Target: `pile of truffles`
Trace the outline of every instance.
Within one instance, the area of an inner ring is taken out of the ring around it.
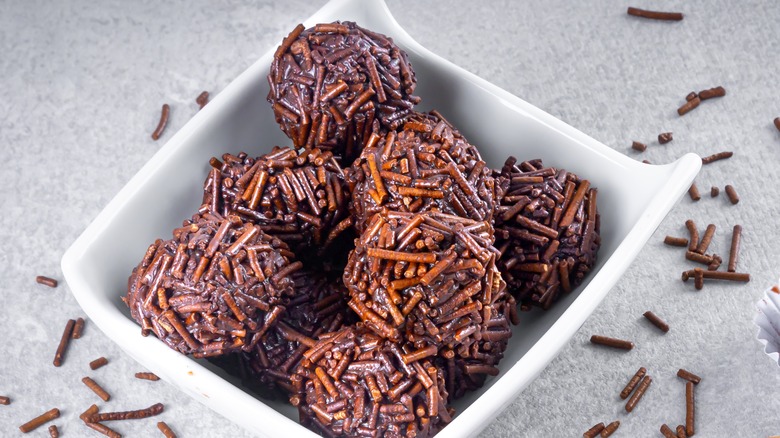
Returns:
[[[125,300],[145,336],[152,334],[180,353],[212,359],[265,395],[281,395],[299,409],[301,423],[324,436],[432,436],[448,424],[456,413],[450,403],[500,373],[499,365],[519,318],[517,309],[547,308],[582,282],[595,263],[600,243],[597,192],[587,181],[566,170],[543,166],[541,160],[519,162],[511,156],[501,169],[490,169],[472,143],[438,112],[417,113],[416,78],[406,54],[387,37],[346,21],[296,27],[276,50],[268,77],[270,101],[278,124],[291,140],[294,147],[275,147],[266,155],[228,154],[210,159],[200,207],[169,239],[153,242],[129,277]]]

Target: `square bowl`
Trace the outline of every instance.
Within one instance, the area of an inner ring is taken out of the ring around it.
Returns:
[[[701,166],[700,157],[689,153],[671,164],[659,166],[646,165],[626,157],[528,103],[437,56],[419,45],[399,26],[382,0],[333,0],[303,23],[308,27],[321,22],[348,20],[389,36],[408,53],[418,79],[417,93],[422,99],[420,110],[439,109],[470,141],[478,146],[488,164],[498,168],[510,154],[523,159],[542,158],[546,164],[576,172],[598,188],[602,228],[602,244],[597,264],[584,283],[547,312],[523,313],[500,366],[500,375],[488,379],[484,387],[455,402],[456,418],[440,433],[441,437],[472,436],[486,426],[545,368],[615,284],[671,208],[687,190]],[[266,76],[273,54],[273,48],[246,70],[173,136],[112,200],[65,253],[61,270],[79,304],[99,328],[137,361],[205,405],[259,436],[305,436],[313,434],[297,423],[297,411],[286,403],[259,399],[237,381],[208,362],[181,355],[153,337],[144,338],[120,298],[126,291],[127,278],[150,242],[159,237],[168,238],[170,231],[197,210],[201,199],[200,187],[207,173],[209,157],[246,150],[251,155],[260,155],[275,145],[290,144],[277,125],[265,97],[268,91]]]

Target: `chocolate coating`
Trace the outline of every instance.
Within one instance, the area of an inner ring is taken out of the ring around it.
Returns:
[[[142,261],[133,271],[128,281],[128,291],[123,300],[130,308],[133,318],[141,324],[143,334],[153,333],[169,346],[185,354],[192,354],[197,357],[209,357],[242,350],[251,351],[284,311],[284,302],[294,294],[293,281],[290,276],[301,267],[300,262],[291,262],[293,255],[283,242],[264,233],[255,225],[242,221],[237,215],[224,218],[207,213],[195,216],[173,232],[174,239],[164,241],[158,240],[149,247]]]
[[[336,22],[329,24],[320,24],[305,30],[301,24],[284,40],[277,50],[268,77],[270,88],[267,100],[272,104],[277,123],[297,147],[319,147],[333,152],[348,163],[357,156],[373,132],[381,134],[383,130],[395,130],[411,112],[420,99],[413,95],[416,84],[415,76],[406,54],[396,46],[390,38],[363,28],[352,22]]]
[[[504,304],[514,299],[504,291],[505,285],[495,266],[497,251],[492,245],[492,228],[488,222],[479,222],[435,212],[417,214],[388,212],[375,215],[350,255],[344,277],[350,296],[349,305],[367,326],[381,336],[397,342],[403,340],[429,355],[446,354],[447,350],[468,357],[471,345],[491,329],[486,323],[505,309]]]
[[[338,330],[346,323],[354,323],[354,316],[350,315],[345,299],[346,290],[340,280],[331,280],[318,273],[304,269],[290,276],[294,284],[294,297],[286,305],[286,310],[277,324],[273,326],[252,351],[240,353],[243,365],[248,371],[248,380],[254,385],[258,383],[265,386],[278,386],[289,396],[293,391],[291,384],[291,375],[301,362],[304,352],[315,345],[320,335]]]
[[[427,358],[410,361],[401,360],[400,346],[377,335],[360,324],[321,336],[317,344],[303,354],[306,358],[293,377],[297,393],[290,398],[290,402],[299,408],[301,423],[325,436],[373,436],[396,437],[411,436],[426,437],[434,434],[450,421],[454,411],[446,406],[447,394],[443,369]]]
[[[547,310],[555,301],[581,283],[596,261],[601,241],[599,234],[600,222],[597,205],[597,190],[590,187],[590,182],[566,170],[543,166],[541,160],[526,161],[517,165],[514,157],[510,157],[500,172],[500,183],[503,193],[495,215],[496,245],[502,254],[497,264],[511,292],[523,306],[537,305]]]
[[[236,155],[224,154],[221,161],[212,158],[212,169],[204,184],[203,204],[205,209],[215,211],[222,215],[235,214],[259,226],[262,231],[286,242],[304,261],[323,253],[351,224],[348,214],[349,193],[344,180],[344,173],[330,152],[316,149],[299,152],[289,148],[274,148],[273,152],[254,159],[243,153]]]
[[[479,221],[491,220],[494,207],[495,187],[491,172],[482,160],[476,147],[471,144],[451,125],[436,112],[428,114],[416,113],[405,122],[402,130],[390,133],[365,150],[347,171],[347,179],[352,189],[352,208],[356,229],[361,232],[373,215],[383,209],[402,212],[438,211]]]

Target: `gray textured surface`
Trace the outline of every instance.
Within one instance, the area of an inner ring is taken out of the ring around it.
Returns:
[[[730,206],[723,195],[693,203],[687,197],[674,209],[616,287],[552,364],[485,432],[484,436],[577,436],[596,422],[619,419],[623,425],[615,436],[657,436],[662,422],[674,426],[684,421],[684,386],[674,374],[682,366],[704,377],[697,390],[697,429],[700,436],[764,436],[780,433],[780,370],[761,352],[752,323],[755,300],[780,274],[777,261],[780,181],[776,166],[780,153],[780,136],[770,121],[780,114],[780,33],[780,9],[775,2],[651,2],[653,8],[686,12],[682,23],[652,22],[626,17],[624,1],[459,2],[392,0],[389,6],[403,26],[426,47],[523,98],[620,151],[658,163],[667,162],[689,150],[705,155],[725,149],[734,149],[736,157],[704,168],[697,181],[703,192],[732,182],[743,197],[739,205]],[[159,400],[167,404],[163,418],[183,437],[246,436],[245,432],[162,382],[137,381],[131,375],[140,369],[89,322],[83,339],[75,341],[62,368],[50,365],[65,320],[83,314],[64,284],[54,291],[33,283],[37,273],[58,277],[61,254],[130,177],[197,109],[194,99],[203,88],[215,94],[322,3],[297,0],[273,5],[268,1],[249,6],[237,1],[54,2],[0,1],[0,162],[0,201],[4,209],[0,230],[0,362],[0,393],[12,396],[11,406],[0,406],[0,436],[13,436],[22,422],[56,405],[64,414],[56,423],[66,437],[92,435],[77,420],[78,413],[98,399],[78,381],[90,374],[114,396],[109,406],[115,409],[141,408]],[[713,246],[721,255],[727,252],[731,226],[741,222],[746,228],[741,268],[754,276],[748,285],[708,284],[702,293],[679,281],[679,273],[689,266],[680,251],[660,243],[665,234],[684,235],[683,221],[689,218],[719,226]],[[626,415],[616,394],[638,366],[646,366],[655,380],[637,409]],[[688,92],[723,84],[730,93],[679,119],[674,111]],[[592,333],[623,336],[637,342],[634,350],[624,354],[593,347],[586,342]],[[173,105],[171,122],[160,143],[148,140],[164,101]],[[156,436],[153,420],[116,425],[126,436]],[[662,336],[640,316],[651,308],[673,326],[670,333]],[[104,354],[111,364],[91,373],[86,363]],[[654,140],[658,132],[674,131],[674,142],[661,147]],[[632,139],[650,144],[641,156],[628,150]]]

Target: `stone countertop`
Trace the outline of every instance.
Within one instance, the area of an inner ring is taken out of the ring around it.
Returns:
[[[575,2],[551,0],[473,2],[389,0],[389,7],[404,28],[424,46],[535,105],[610,146],[637,159],[666,164],[689,150],[703,156],[726,149],[736,152],[732,159],[705,166],[696,180],[703,198],[695,204],[686,196],[668,216],[617,285],[549,367],[484,431],[483,436],[518,437],[577,436],[598,422],[622,421],[616,436],[659,436],[659,425],[684,423],[684,386],[674,374],[681,366],[704,377],[697,389],[696,426],[700,437],[780,435],[780,372],[755,339],[754,305],[765,288],[777,282],[780,199],[780,134],[771,123],[780,113],[780,8],[772,1],[660,1],[646,7],[685,12],[684,22],[655,22],[626,16],[626,1]],[[88,321],[83,339],[74,342],[61,369],[50,363],[66,319],[84,315],[64,282],[54,291],[34,283],[36,274],[62,279],[59,264],[63,252],[138,169],[198,110],[194,98],[204,89],[216,94],[300,21],[315,12],[323,1],[258,1],[251,5],[231,0],[63,2],[9,0],[0,4],[0,162],[0,201],[4,209],[0,224],[0,334],[0,394],[12,397],[12,405],[0,407],[0,436],[16,436],[20,424],[55,406],[63,411],[56,423],[64,436],[91,436],[78,419],[79,412],[98,400],[79,380],[91,374],[115,397],[110,404],[117,410],[141,408],[159,400],[167,406],[161,417],[182,437],[248,436],[246,432],[163,382],[141,381],[132,376],[140,367]],[[679,251],[662,244],[664,235],[685,235],[684,221],[718,226],[712,250],[726,255],[733,224],[745,226],[740,268],[753,274],[749,284],[708,284],[700,293],[680,281],[680,272],[690,267]],[[616,394],[639,366],[646,366],[655,380],[636,410],[628,415]],[[727,97],[709,101],[681,119],[675,111],[689,92],[721,85],[728,89]],[[595,333],[631,338],[638,347],[622,354],[589,345],[588,338]],[[157,436],[156,420],[118,423],[115,428],[127,436]],[[164,101],[172,105],[170,124],[159,143],[149,140]],[[729,204],[724,194],[711,199],[708,188],[733,184],[743,198],[737,206]],[[641,317],[652,309],[672,326],[664,336]],[[110,365],[90,373],[87,363],[103,355]],[[674,142],[661,146],[655,141],[657,133],[673,131]],[[649,144],[642,155],[629,149],[633,139]]]

